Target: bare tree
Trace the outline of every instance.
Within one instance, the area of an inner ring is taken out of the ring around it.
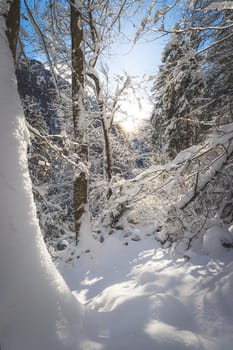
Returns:
[[[116,3],[107,2],[102,0],[88,0],[83,2],[81,7],[74,2],[76,1],[71,1],[71,27],[72,49],[72,92],[73,108],[74,132],[76,140],[81,144],[79,155],[84,162],[88,162],[88,125],[85,101],[86,88],[92,91],[95,100],[97,104],[96,117],[101,121],[104,144],[104,153],[105,173],[109,185],[112,177],[112,168],[113,166],[111,141],[110,137],[111,121],[107,119],[104,93],[100,77],[97,68],[103,53],[108,46],[112,39],[110,39],[115,26],[120,20],[122,15],[126,10],[127,6],[132,5],[131,1],[123,0]],[[85,173],[80,173],[76,178],[74,186],[74,203],[76,236],[76,243],[78,242],[78,238],[81,222],[88,200],[88,180]],[[107,193],[107,198],[111,197],[112,191],[108,184]]]
[[[74,132],[75,140],[81,144],[81,150],[79,151],[79,155],[86,164],[88,161],[87,129],[87,122],[85,114],[84,99],[84,69],[85,65],[84,58],[84,42],[83,19],[79,8],[75,7],[75,1],[71,0],[71,20],[70,24],[71,28],[71,40],[72,44],[71,48],[72,52],[72,106],[73,114]],[[76,177],[74,181],[74,214],[76,238],[76,244],[78,243],[78,239],[82,218],[85,212],[85,207],[88,200],[88,180],[86,172],[80,172]]]

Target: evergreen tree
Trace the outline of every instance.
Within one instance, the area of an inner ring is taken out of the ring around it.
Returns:
[[[205,85],[205,81],[202,70],[201,62],[200,58],[196,56],[196,52],[194,48],[196,44],[196,37],[190,35],[185,32],[180,31],[178,25],[164,51],[161,66],[153,88],[154,92],[155,104],[152,120],[154,128],[154,134],[153,136],[157,151],[162,151],[170,158],[174,158],[177,153],[200,140],[200,130],[199,122],[203,115],[200,117],[199,105]]]
[[[219,24],[222,28],[227,27],[224,29],[215,31],[212,40],[214,44],[207,53],[208,77],[209,94],[213,102],[210,109],[213,118],[217,125],[227,123],[233,121],[233,88],[232,84],[233,78],[233,37],[232,31],[233,23],[233,10],[228,9],[222,11]]]

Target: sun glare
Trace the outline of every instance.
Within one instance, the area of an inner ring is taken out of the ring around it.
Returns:
[[[127,134],[131,135],[132,134],[137,134],[144,121],[149,119],[151,114],[152,109],[152,105],[148,102],[150,101],[141,98],[139,102],[136,98],[132,98],[126,101],[122,101],[120,105],[120,110],[118,111],[116,119],[117,121]]]

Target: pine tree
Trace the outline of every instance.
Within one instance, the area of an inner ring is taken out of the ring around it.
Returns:
[[[213,118],[217,125],[232,122],[233,120],[233,88],[232,84],[233,78],[233,37],[232,31],[233,21],[233,10],[228,9],[221,12],[219,26],[228,28],[220,30],[214,32],[212,42],[216,44],[207,52],[208,76],[208,80],[209,94],[213,102],[210,109]]]
[[[162,61],[158,75],[154,85],[154,91],[155,105],[152,120],[154,128],[154,134],[153,136],[157,151],[163,152],[170,158],[174,158],[178,152],[196,143],[200,140],[199,111],[198,107],[204,90],[205,84],[200,60],[196,55],[194,44],[196,44],[196,39],[185,32],[180,31],[177,25],[171,39],[164,50]]]

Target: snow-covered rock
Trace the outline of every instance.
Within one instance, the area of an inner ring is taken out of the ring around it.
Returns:
[[[216,226],[211,226],[205,233],[203,239],[203,248],[205,253],[211,256],[215,256],[217,257],[221,256],[226,253],[229,249],[233,250],[233,235],[230,231],[225,228],[220,227]]]

